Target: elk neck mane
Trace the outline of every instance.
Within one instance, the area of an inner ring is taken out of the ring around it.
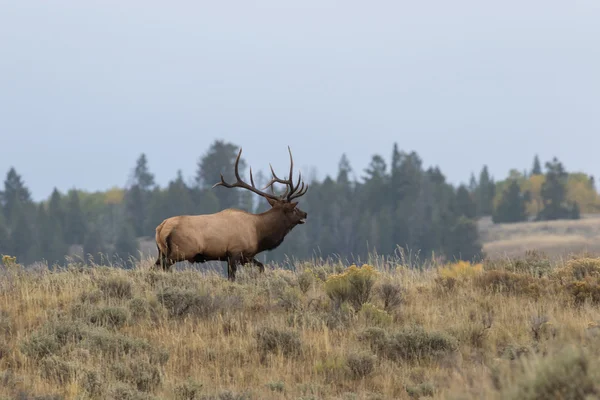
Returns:
[[[258,242],[258,251],[273,250],[279,246],[283,241],[286,235],[290,232],[293,227],[286,223],[285,218],[282,211],[274,208],[256,215],[257,223],[256,229]]]

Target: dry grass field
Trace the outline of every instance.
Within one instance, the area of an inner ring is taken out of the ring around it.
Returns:
[[[60,270],[24,269],[6,257],[0,273],[0,399],[372,399],[600,399],[600,258],[580,256],[557,262],[531,252],[525,257],[508,261],[490,261],[477,265],[463,263],[410,269],[398,262],[389,261],[359,268],[315,262],[296,266],[296,271],[268,268],[263,275],[251,268],[242,269],[235,284],[215,274],[189,269],[167,273],[150,271],[148,260],[129,270],[112,267],[71,265]]]
[[[600,253],[600,215],[596,214],[582,216],[581,220],[566,220],[516,223],[512,224],[492,224],[490,217],[479,220],[479,229],[483,244],[484,251],[488,257],[509,257],[522,256],[527,250],[538,250],[554,257],[564,257],[568,254],[586,252]]]

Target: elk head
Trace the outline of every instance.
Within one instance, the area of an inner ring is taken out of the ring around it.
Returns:
[[[271,169],[272,177],[271,181],[261,190],[256,187],[253,178],[251,166],[250,169],[250,185],[243,181],[239,174],[238,167],[242,151],[241,147],[235,162],[235,176],[237,181],[232,184],[225,182],[223,175],[220,176],[221,180],[212,187],[220,186],[231,188],[237,187],[249,190],[265,198],[270,205],[272,210],[281,214],[291,228],[299,224],[304,224],[308,214],[297,207],[298,202],[293,200],[302,196],[308,191],[308,185],[301,180],[301,173],[299,173],[298,180],[295,186],[292,178],[293,174],[293,159],[291,149],[288,147],[290,158],[290,169],[288,179],[281,179],[275,173],[271,164],[269,164]],[[280,195],[275,194],[274,187],[276,183],[287,185],[284,193]],[[267,193],[262,190],[271,188],[271,193]]]

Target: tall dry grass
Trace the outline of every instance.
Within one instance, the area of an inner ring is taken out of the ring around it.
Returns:
[[[375,268],[325,264],[298,264],[296,272],[270,268],[262,275],[250,266],[240,271],[234,284],[213,273],[182,269],[169,273],[150,271],[146,261],[129,270],[112,267],[72,265],[58,271],[26,270],[8,260],[0,279],[0,398],[89,399],[401,399],[431,398],[448,399],[585,399],[600,398],[600,326],[600,258],[576,258],[558,264],[535,253],[519,260],[487,262],[477,267],[466,263],[412,270],[398,262]]]

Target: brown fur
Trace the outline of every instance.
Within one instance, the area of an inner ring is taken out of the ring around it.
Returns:
[[[241,153],[241,149],[236,164],[236,175],[239,181],[230,186],[222,180],[217,185],[228,187],[243,187],[265,197],[271,206],[271,210],[258,214],[254,214],[236,209],[227,209],[213,214],[176,216],[166,219],[156,227],[155,237],[158,250],[158,256],[155,265],[167,270],[175,263],[181,261],[188,261],[192,263],[203,263],[207,261],[228,261],[228,279],[234,280],[238,265],[252,263],[258,266],[260,271],[264,272],[264,265],[254,258],[258,253],[275,249],[281,244],[285,237],[296,225],[304,223],[307,213],[297,208],[297,202],[291,202],[299,185],[294,186],[291,182],[291,168],[289,180],[283,181],[275,176],[267,188],[276,182],[285,183],[289,186],[285,194],[279,197],[261,192],[252,185],[252,187],[242,182],[237,173],[237,167]],[[294,197],[298,197],[304,194],[301,189]]]

